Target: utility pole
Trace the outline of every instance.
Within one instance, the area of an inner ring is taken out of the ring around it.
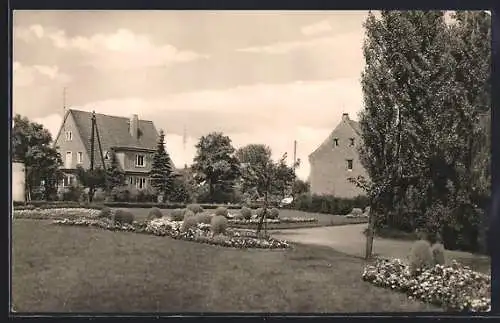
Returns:
[[[184,168],[187,168],[186,152],[187,134],[186,126],[184,124],[183,133],[183,154],[184,164]]]

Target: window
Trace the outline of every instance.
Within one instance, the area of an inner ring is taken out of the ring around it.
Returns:
[[[129,184],[132,185],[133,183],[133,177],[129,177]]]
[[[72,132],[70,131],[66,131],[66,140],[68,141],[72,141]]]
[[[146,184],[146,178],[140,177],[136,178],[135,179],[135,184],[136,188],[141,189],[145,188]]]
[[[65,175],[63,179],[63,187],[68,187],[73,185],[76,184],[76,178],[72,175],[68,175],[70,174],[66,175]]]
[[[70,152],[66,152],[65,167],[67,169],[71,168],[72,160],[72,152],[68,151]]]
[[[333,142],[334,146],[339,146],[339,140],[340,139],[336,138],[334,140],[334,144]]]
[[[352,159],[348,159],[347,162],[347,169],[348,171],[352,171],[353,167],[353,161]]]
[[[145,167],[145,156],[143,155],[136,155],[136,167]]]
[[[354,138],[349,138],[350,142],[350,146],[354,146]]]
[[[77,158],[77,162],[78,164],[82,164],[83,160],[83,154],[82,152],[78,152]]]
[[[110,155],[108,151],[105,151],[104,154],[104,158],[105,160],[109,160],[110,159]]]

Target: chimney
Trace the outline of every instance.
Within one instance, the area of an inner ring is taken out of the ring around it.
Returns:
[[[133,114],[130,118],[129,125],[129,131],[131,136],[135,139],[139,138],[138,137],[138,116],[137,114]]]
[[[342,121],[348,121],[349,120],[349,116],[348,113],[343,113],[342,117]]]

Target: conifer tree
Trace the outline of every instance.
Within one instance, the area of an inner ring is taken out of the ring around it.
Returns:
[[[110,155],[111,160],[109,165],[106,170],[106,190],[109,192],[115,187],[121,186],[125,184],[125,174],[120,166],[115,152],[111,150],[111,157]]]
[[[156,190],[158,195],[167,196],[169,192],[172,187],[173,179],[173,173],[171,161],[170,157],[168,153],[165,148],[165,133],[161,129],[157,145],[157,149],[153,156],[152,168],[150,172],[150,176],[151,186]]]

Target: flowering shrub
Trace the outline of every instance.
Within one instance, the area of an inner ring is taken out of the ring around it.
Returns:
[[[112,210],[108,207],[103,207],[100,212],[99,215],[100,218],[104,218],[111,219],[113,215],[112,212]]]
[[[291,247],[287,241],[268,238],[264,239],[256,237],[255,232],[247,230],[235,230],[227,229],[225,235],[218,235],[214,236],[210,229],[210,225],[199,223],[195,226],[185,231],[181,231],[182,221],[171,221],[166,218],[158,218],[144,223],[123,224],[108,222],[97,219],[65,219],[55,220],[53,224],[64,225],[71,225],[95,227],[108,230],[117,231],[128,231],[159,236],[167,236],[172,238],[227,247],[246,249],[250,248],[273,249],[282,249]]]
[[[315,218],[309,218],[287,217],[283,217],[285,218],[273,219],[267,218],[266,217],[265,222],[269,224],[290,223],[311,223],[316,222],[319,220]],[[260,220],[259,218],[248,219],[230,219],[229,222],[231,224],[241,224],[245,225],[254,224],[258,224]]]
[[[221,216],[217,215],[213,217],[211,221],[211,229],[214,234],[214,235],[223,234],[225,233],[227,228],[228,222],[228,220],[223,216]]]
[[[430,243],[425,240],[417,240],[413,245],[410,251],[409,259],[410,263],[409,269],[412,276],[418,275],[421,271],[434,265],[434,261]]]
[[[375,264],[366,266],[362,275],[362,279],[380,287],[390,288],[405,293],[411,298],[415,298],[444,308],[451,311],[470,311],[475,312],[491,310],[491,276],[476,272],[462,266],[455,261],[449,266],[437,265],[423,271],[416,277],[412,276],[408,265],[398,259],[389,260],[385,259],[378,259]]]
[[[100,210],[95,209],[77,208],[60,208],[46,209],[34,208],[36,209],[14,210],[12,215],[14,218],[25,219],[47,219],[70,218],[96,218],[99,216]]]
[[[250,220],[252,216],[252,212],[250,208],[246,207],[242,207],[240,211],[240,213],[244,219],[249,220]]]
[[[227,208],[223,207],[218,207],[215,211],[215,215],[220,216],[228,217],[226,216],[228,216],[228,212]]]
[[[163,213],[162,212],[159,208],[155,207],[154,207],[152,208],[151,208],[148,214],[148,215],[147,219],[149,220],[157,218],[159,218],[163,217]]]
[[[192,212],[188,211],[187,211],[185,215],[184,219],[182,223],[181,230],[183,232],[187,231],[189,229],[196,227],[199,222],[199,217],[194,215]]]

